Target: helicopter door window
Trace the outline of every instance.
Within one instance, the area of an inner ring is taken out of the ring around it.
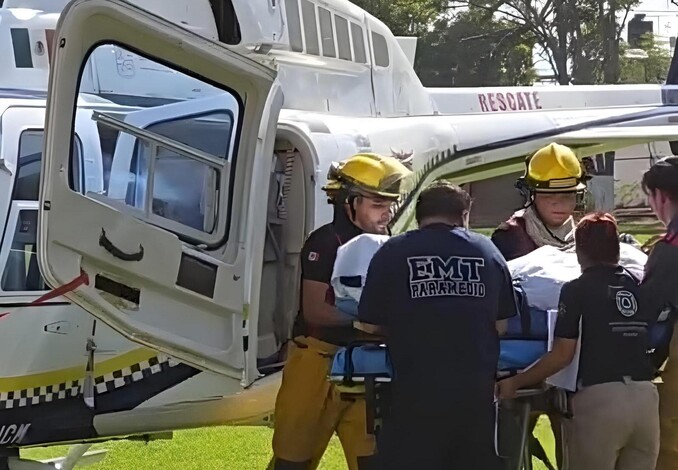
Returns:
[[[117,46],[102,45],[95,49],[113,49],[119,52],[114,56],[125,60],[116,62],[118,73],[128,78],[120,83],[128,104],[143,108],[126,114],[94,111],[92,119],[97,122],[105,180],[103,194],[91,193],[86,194],[137,218],[175,233],[184,241],[193,245],[219,245],[226,240],[228,210],[237,146],[238,123],[243,103],[233,94]]]
[[[286,0],[285,5],[288,29],[290,46],[292,51],[299,52],[303,52],[303,40],[302,36],[298,0]]]
[[[318,31],[314,4],[307,0],[301,0],[304,30],[306,53],[313,55],[320,55],[320,52],[318,38]]]
[[[335,15],[335,20],[337,37],[337,41],[339,58],[345,60],[351,61],[352,59],[349,32],[348,25],[348,21],[344,18],[340,16]]]
[[[0,286],[4,292],[30,291],[40,291],[48,289],[38,268],[36,251],[39,186],[44,135],[42,130],[25,130],[20,137],[17,170],[12,193],[12,200],[5,238],[0,256],[4,266]],[[72,187],[79,191],[81,187],[80,175],[81,165],[81,143],[77,135],[74,144],[74,153],[76,164],[72,165],[73,170],[71,178],[74,183]]]
[[[351,22],[351,34],[353,46],[354,60],[355,62],[365,64],[367,63],[367,58],[365,50],[365,45],[362,27],[356,24]]]
[[[321,37],[322,39],[322,46],[323,56],[328,57],[336,57],[336,54],[334,38],[334,33],[332,25],[332,14],[324,8],[318,7]]]

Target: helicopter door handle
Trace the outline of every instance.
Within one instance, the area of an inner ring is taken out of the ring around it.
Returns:
[[[144,253],[144,247],[140,244],[139,251],[135,253],[126,253],[118,248],[107,238],[105,230],[102,228],[101,234],[99,240],[99,245],[103,247],[107,251],[115,257],[120,259],[124,261],[139,261],[143,259]]]

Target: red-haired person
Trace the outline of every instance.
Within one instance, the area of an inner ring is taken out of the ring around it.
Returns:
[[[642,176],[642,188],[648,196],[649,203],[657,217],[667,228],[667,234],[653,246],[646,263],[644,277],[641,287],[642,300],[657,317],[663,312],[670,313],[675,321],[675,312],[678,305],[678,232],[678,157],[668,157],[658,161]],[[674,333],[669,345],[655,352],[655,365],[659,367],[668,355],[668,360],[661,375],[662,383],[658,386],[660,399],[660,418],[661,432],[660,451],[656,469],[661,470],[678,469],[678,340]]]
[[[627,470],[654,469],[659,449],[658,391],[652,381],[654,372],[648,355],[648,329],[656,317],[640,301],[640,288],[636,280],[619,265],[619,238],[616,221],[610,214],[595,213],[584,216],[575,229],[576,253],[582,269],[581,277],[562,285],[553,348],[531,368],[513,377],[500,381],[498,385],[500,398],[513,398],[519,388],[540,383],[572,363],[581,331],[581,346],[576,389],[572,399],[573,418],[566,422],[567,460],[572,470]]]

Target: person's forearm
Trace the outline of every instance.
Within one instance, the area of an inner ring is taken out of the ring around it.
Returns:
[[[558,372],[567,366],[571,361],[551,351],[541,358],[533,367],[515,376],[514,380],[518,388],[522,388],[528,386],[537,384],[543,382],[544,380]]]
[[[310,323],[320,326],[326,326],[330,327],[335,326],[351,326],[354,319],[355,318],[350,315],[341,311],[333,306],[324,303],[312,309],[305,309],[304,314],[304,318]]]
[[[366,333],[377,336],[382,337],[386,336],[386,330],[383,326],[371,324],[355,320],[353,323],[354,328]]]

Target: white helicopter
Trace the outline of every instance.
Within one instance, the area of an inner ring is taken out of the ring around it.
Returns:
[[[0,318],[0,446],[9,468],[27,468],[15,455],[20,447],[89,442],[212,425],[266,424],[272,414],[284,352],[298,304],[299,254],[307,233],[332,218],[321,189],[330,163],[360,151],[407,150],[416,174],[396,210],[393,229],[401,232],[412,224],[412,201],[425,184],[443,176],[462,184],[522,170],[524,156],[553,140],[572,146],[583,156],[650,142],[678,140],[673,97],[678,87],[643,87],[638,99],[624,99],[614,88],[589,90],[584,104],[571,109],[537,109],[523,109],[514,95],[515,115],[450,110],[438,104],[470,91],[442,90],[435,95],[422,86],[400,44],[384,24],[345,0],[213,0],[164,2],[160,0],[78,0],[56,7],[49,1],[4,2],[0,32],[0,62],[15,73],[4,76],[0,98],[0,208],[5,228],[0,251],[0,301],[7,314]],[[585,102],[607,92],[611,104]],[[36,75],[49,73],[48,95]],[[486,96],[488,109],[501,107]]]

